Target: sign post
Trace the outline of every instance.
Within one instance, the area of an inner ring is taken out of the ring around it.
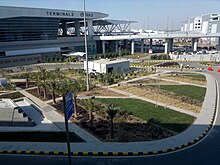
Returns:
[[[74,111],[73,98],[73,96],[71,92],[70,91],[67,95],[63,96],[64,113],[65,122],[66,132],[67,143],[68,155],[68,159],[69,165],[71,165],[71,154],[70,141],[69,130],[68,125],[68,121],[72,115]]]

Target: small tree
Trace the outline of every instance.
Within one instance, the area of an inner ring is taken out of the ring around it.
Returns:
[[[94,117],[93,116],[93,112],[95,109],[95,104],[93,100],[92,99],[88,99],[86,100],[85,101],[85,107],[87,111],[88,109],[89,113],[90,124],[91,128],[93,125],[93,121]]]
[[[114,105],[109,105],[111,106],[108,106],[106,112],[110,119],[110,124],[111,130],[110,128],[111,135],[111,139],[115,138],[114,137],[114,122],[113,121],[116,115],[119,111],[120,109],[116,107],[112,106]]]

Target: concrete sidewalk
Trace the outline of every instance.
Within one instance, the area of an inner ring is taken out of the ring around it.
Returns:
[[[39,107],[42,112],[42,113],[52,124],[57,125],[55,126],[61,130],[59,131],[65,131],[65,127],[64,118],[62,115],[57,112],[56,113],[56,109],[42,101],[36,97],[32,95],[24,90],[19,90],[20,94],[21,93],[32,101],[36,103]],[[99,140],[75,124],[71,122],[69,122],[69,131],[75,133],[87,142],[89,142],[94,143],[92,142],[98,143],[101,141]]]
[[[206,74],[208,85],[204,103],[203,104],[201,112],[198,116],[196,120],[193,125],[183,132],[175,136],[160,140],[156,141],[144,142],[117,143],[91,143],[93,142],[85,143],[71,143],[71,151],[74,152],[144,152],[164,150],[177,147],[185,144],[194,140],[200,136],[208,127],[212,120],[213,115],[215,110],[216,100],[216,94],[217,94],[215,81],[210,74]],[[0,142],[0,150],[26,150],[57,151],[62,152],[67,151],[66,144],[56,143],[32,143],[10,142]],[[48,109],[42,105],[42,108],[45,108],[44,113],[47,113],[53,110]],[[49,118],[51,116],[46,114]]]

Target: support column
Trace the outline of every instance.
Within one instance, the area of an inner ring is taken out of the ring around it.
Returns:
[[[220,50],[220,36],[218,39],[217,49]]]
[[[76,20],[75,23],[75,36],[79,37],[80,35],[80,24],[79,20]]]
[[[105,53],[105,41],[102,41],[102,49],[104,55]]]
[[[152,49],[153,39],[150,39],[149,45],[149,49]]]
[[[128,40],[124,40],[124,46],[125,50],[129,50],[130,48],[128,42]]]
[[[173,39],[169,39],[169,52],[172,52],[173,50]]]
[[[169,38],[171,39],[166,39],[165,42],[165,49],[164,53],[166,54],[170,54],[168,53],[172,52],[173,48],[173,38]]]
[[[164,53],[167,54],[168,54],[168,41],[166,39],[165,44],[165,48]]]
[[[141,39],[141,53],[144,53],[144,39]]]
[[[197,51],[198,42],[198,38],[192,38],[192,51]]]
[[[65,21],[63,21],[62,24],[62,28],[63,32],[62,36],[67,36],[67,25]]]
[[[93,24],[92,20],[87,20],[88,28],[88,34],[89,36],[93,36]]]
[[[115,43],[115,52],[118,52],[119,41],[116,40]]]
[[[134,40],[131,40],[131,55],[134,55]]]

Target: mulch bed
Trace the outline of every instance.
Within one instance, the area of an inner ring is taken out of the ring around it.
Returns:
[[[13,93],[0,95],[0,99],[4,98],[15,99],[23,97],[26,97],[24,95],[18,92]]]
[[[14,84],[18,87],[22,89],[26,89],[26,83],[24,82],[13,82],[13,84]],[[29,88],[35,87],[36,85],[36,83],[34,82],[29,82]]]
[[[40,99],[44,101],[47,101],[52,99],[52,95],[50,90],[49,92],[47,89],[47,97],[45,100],[43,97],[43,92],[42,88],[41,91],[40,95],[39,95],[37,90],[39,89],[35,88],[33,89],[27,89],[26,91],[31,94]]]
[[[113,139],[110,138],[110,123],[108,117],[102,112],[93,113],[94,117],[93,126],[90,125],[89,116],[88,112],[82,107],[78,106],[78,118],[72,117],[70,120],[96,137],[102,141],[109,142],[128,142],[149,141],[156,140],[166,138],[174,135],[177,134],[164,128],[156,125],[149,122],[148,123],[140,119],[128,114],[118,115],[116,119],[115,120],[115,138]],[[63,114],[63,108],[62,101],[60,101],[56,104],[51,106],[57,109],[60,114]]]

